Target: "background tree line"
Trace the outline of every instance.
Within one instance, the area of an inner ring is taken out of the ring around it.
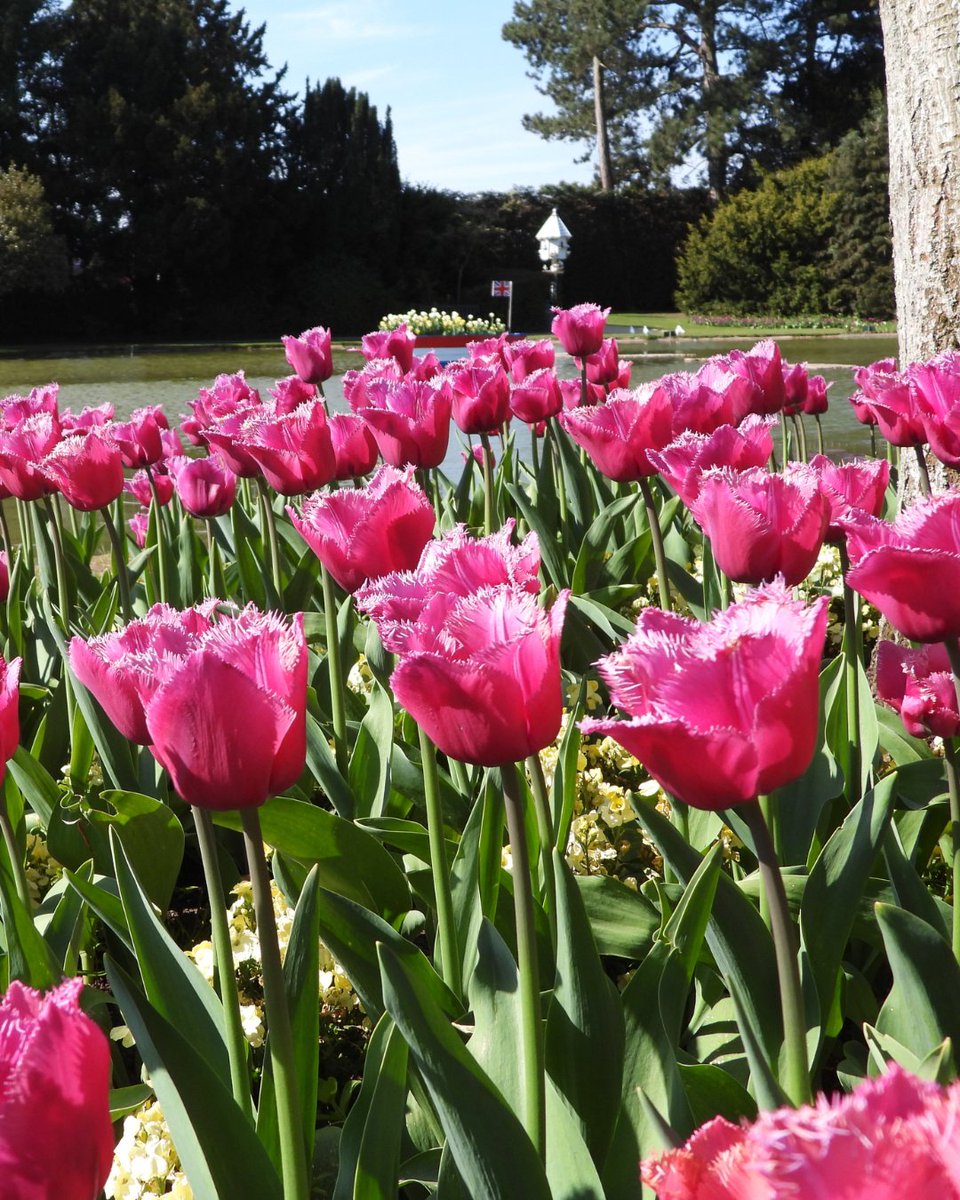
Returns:
[[[433,304],[486,312],[491,277],[516,280],[515,326],[542,327],[547,293],[532,235],[555,204],[576,235],[564,283],[564,303],[587,299],[643,310],[670,309],[677,284],[677,250],[696,227],[680,265],[683,294],[692,301],[699,280],[727,276],[695,265],[713,252],[708,233],[744,186],[762,200],[771,172],[842,146],[844,136],[869,137],[869,100],[881,83],[879,32],[873,7],[814,0],[784,4],[686,0],[679,4],[542,0],[519,4],[503,35],[522,47],[560,116],[527,120],[544,135],[604,140],[610,165],[605,188],[571,187],[464,195],[404,185],[400,177],[391,118],[336,79],[306,86],[297,97],[264,57],[263,32],[223,0],[0,0],[0,323],[4,340],[267,337],[322,320],[344,334],[367,330],[386,311]],[[815,204],[830,262],[856,266],[856,250],[833,245],[843,221],[826,232]],[[704,181],[680,187],[677,163],[705,162]],[[820,306],[861,304],[831,283]],[[887,234],[876,205],[865,217],[881,241]],[[751,311],[773,302],[752,290]],[[698,307],[727,302],[711,293]]]

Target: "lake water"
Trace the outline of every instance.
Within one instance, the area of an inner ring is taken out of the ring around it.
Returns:
[[[161,404],[172,422],[188,412],[188,403],[219,374],[243,370],[249,383],[263,392],[289,371],[280,346],[253,346],[102,349],[22,357],[0,351],[0,396],[28,391],[32,387],[54,381],[60,384],[60,405],[78,411],[85,406],[112,402],[119,419],[140,406]],[[855,420],[847,399],[853,390],[852,367],[897,354],[896,338],[879,335],[855,337],[833,336],[780,339],[783,356],[792,362],[804,362],[831,382],[830,409],[823,419],[827,448],[834,451],[869,452],[869,432]],[[704,359],[737,346],[747,350],[755,339],[663,340],[641,343],[621,342],[621,351],[634,361],[632,383],[641,383],[676,370],[695,370]],[[360,354],[337,350],[334,354],[335,377],[324,386],[331,409],[339,412],[346,408],[339,380],[345,370],[363,366]],[[557,365],[563,376],[574,377],[574,362],[560,352]],[[460,445],[451,447],[447,468],[459,471]],[[816,438],[813,422],[808,420],[808,442],[815,448]],[[525,429],[518,431],[522,454]]]

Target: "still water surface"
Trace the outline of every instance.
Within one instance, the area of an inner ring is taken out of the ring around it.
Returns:
[[[52,381],[59,382],[61,407],[78,411],[85,406],[111,402],[119,419],[139,406],[161,404],[172,422],[188,412],[188,403],[219,374],[243,370],[249,383],[263,392],[290,371],[279,345],[149,349],[141,346],[92,352],[88,349],[29,357],[0,356],[0,396],[21,392]],[[879,334],[859,337],[830,336],[780,339],[782,355],[791,362],[804,362],[831,382],[830,409],[823,419],[827,448],[832,451],[869,452],[869,432],[856,421],[846,400],[853,390],[851,367],[897,354],[896,339]],[[693,370],[710,355],[728,352],[735,344],[748,349],[754,339],[649,342],[635,355],[631,344],[624,349],[633,362],[632,384],[642,383],[672,371]],[[348,369],[363,366],[360,354],[342,351],[334,353],[335,377],[324,386],[332,411],[346,409],[339,378]],[[574,362],[560,352],[557,365],[562,376],[574,377]],[[446,466],[459,471],[460,445],[452,447]],[[809,419],[808,441],[812,447],[817,443],[813,423]],[[525,429],[518,431],[522,454]]]

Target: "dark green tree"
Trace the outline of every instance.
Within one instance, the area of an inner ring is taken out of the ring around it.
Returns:
[[[21,168],[12,167],[0,171],[0,295],[16,292],[55,292],[64,289],[67,277],[66,249],[62,238],[54,232],[52,216],[40,179]]]
[[[49,79],[53,64],[53,50],[55,3],[51,0],[0,0],[0,166],[8,166],[15,163],[35,167],[40,156],[38,146],[45,124],[45,114],[41,97],[49,91]]]

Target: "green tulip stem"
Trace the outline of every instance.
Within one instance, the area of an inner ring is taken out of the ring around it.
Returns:
[[[791,418],[796,434],[799,451],[799,455],[802,462],[807,462],[807,453],[806,438],[801,416],[798,414],[792,414]]]
[[[580,402],[581,406],[586,407],[589,402],[589,388],[587,376],[586,356],[581,361],[581,374],[580,378],[581,386],[581,393]]]
[[[308,1200],[307,1164],[301,1124],[293,1038],[280,954],[268,869],[264,853],[258,808],[240,810],[252,886],[257,935],[259,940],[268,1034],[268,1046],[275,1085],[283,1183],[283,1200]]]
[[[786,466],[789,454],[789,438],[787,424],[787,420],[785,412],[781,409],[780,414],[782,455],[782,459],[784,467]],[[774,461],[774,469],[776,469],[776,465]]]
[[[2,536],[2,544],[3,550],[6,554],[9,567],[12,571],[13,563],[12,553],[13,551],[13,543],[10,530],[4,501],[0,501],[0,536]]]
[[[488,536],[494,532],[494,494],[493,471],[493,455],[488,434],[483,433],[479,435],[483,452],[484,519],[484,533]]]
[[[960,784],[958,780],[957,747],[955,739],[944,738],[945,763],[948,785],[951,823],[953,896],[952,944],[955,956],[960,963]],[[955,637],[946,639],[944,643],[951,667],[959,712],[960,708],[960,640]]]
[[[340,651],[336,601],[333,581],[325,565],[321,562],[321,574],[331,705],[337,767],[345,778],[348,770],[346,723],[346,709],[343,668]]]
[[[446,844],[443,829],[443,819],[435,745],[422,728],[418,727],[423,776],[431,870],[433,879],[436,905],[438,937],[442,977],[452,992],[459,997],[462,991],[461,963],[453,904]]]
[[[27,561],[33,564],[35,553],[33,543],[34,531],[31,527],[29,512],[34,510],[28,508],[27,503],[15,498],[15,504],[20,532],[21,542]]]
[[[914,448],[918,469],[919,484],[921,492],[924,497],[930,497],[932,493],[931,483],[923,448],[924,447],[915,444]]]
[[[556,886],[553,860],[553,851],[556,839],[547,794],[546,782],[538,753],[532,754],[526,759],[526,764],[537,822],[540,845],[540,860],[544,885],[544,907],[549,921],[552,944],[556,949],[557,939]]]
[[[567,505],[566,484],[562,461],[559,450],[559,439],[558,426],[555,420],[551,418],[548,422],[544,442],[544,458],[549,454],[550,468],[554,475],[559,511],[560,530],[565,530],[567,521]]]
[[[15,882],[17,894],[27,914],[32,916],[33,908],[24,868],[23,856],[17,841],[15,831],[10,820],[3,788],[0,786],[0,828],[10,864],[10,869]]]
[[[665,611],[670,611],[671,605],[664,547],[658,514],[649,480],[645,477],[640,477],[639,484],[644,503],[649,526],[655,561],[658,586],[660,607]]]
[[[531,461],[533,473],[535,480],[539,477],[540,466],[539,461],[540,456],[538,443],[539,439],[538,435],[535,429],[531,426]]]
[[[822,456],[824,453],[824,439],[822,422],[819,414],[814,414],[817,428],[817,432],[818,454]]]
[[[794,1105],[809,1103],[812,1099],[806,1037],[805,1018],[797,951],[796,931],[789,914],[786,895],[773,842],[759,801],[752,801],[739,807],[739,812],[752,835],[759,865],[762,891],[766,898],[775,950],[784,1031],[785,1059],[784,1091]]]
[[[111,515],[108,505],[100,511],[112,546],[116,573],[119,588],[121,608],[125,621],[130,622],[133,618],[133,612],[126,564],[120,535]]]
[[[521,1043],[525,1128],[541,1160],[545,1162],[546,1142],[545,1061],[543,1028],[540,1010],[540,988],[530,859],[525,830],[522,798],[515,764],[509,763],[502,768],[503,790],[513,865],[512,869],[521,1013]]]
[[[214,532],[213,518],[205,518],[207,537],[208,563],[208,596],[217,597],[217,550]]]
[[[168,576],[167,529],[162,509],[151,469],[147,466],[146,471],[152,498],[152,510],[155,516],[154,525],[156,537],[158,585],[161,603],[167,603],[169,598]]]
[[[226,912],[226,905],[212,820],[207,810],[193,806],[192,812],[195,824],[210,908],[211,932],[215,958],[217,988],[223,1008],[233,1096],[241,1110],[253,1125],[254,1115],[247,1064],[247,1046],[243,1031],[230,935]]]
[[[275,517],[270,499],[270,493],[265,480],[258,476],[256,480],[259,492],[263,533],[269,547],[272,578],[278,606],[282,606],[282,583],[279,554],[279,549],[276,526]]]
[[[858,619],[855,593],[846,580],[850,564],[845,542],[841,540],[839,550],[843,586],[844,630],[842,647],[844,667],[847,725],[847,739],[849,747],[848,771],[844,786],[845,799],[849,809],[859,801],[861,778],[860,736],[859,655]]]
[[[49,520],[54,557],[61,625],[66,633],[69,627],[69,593],[66,578],[65,560],[59,514],[49,496],[44,496],[44,503]]]

